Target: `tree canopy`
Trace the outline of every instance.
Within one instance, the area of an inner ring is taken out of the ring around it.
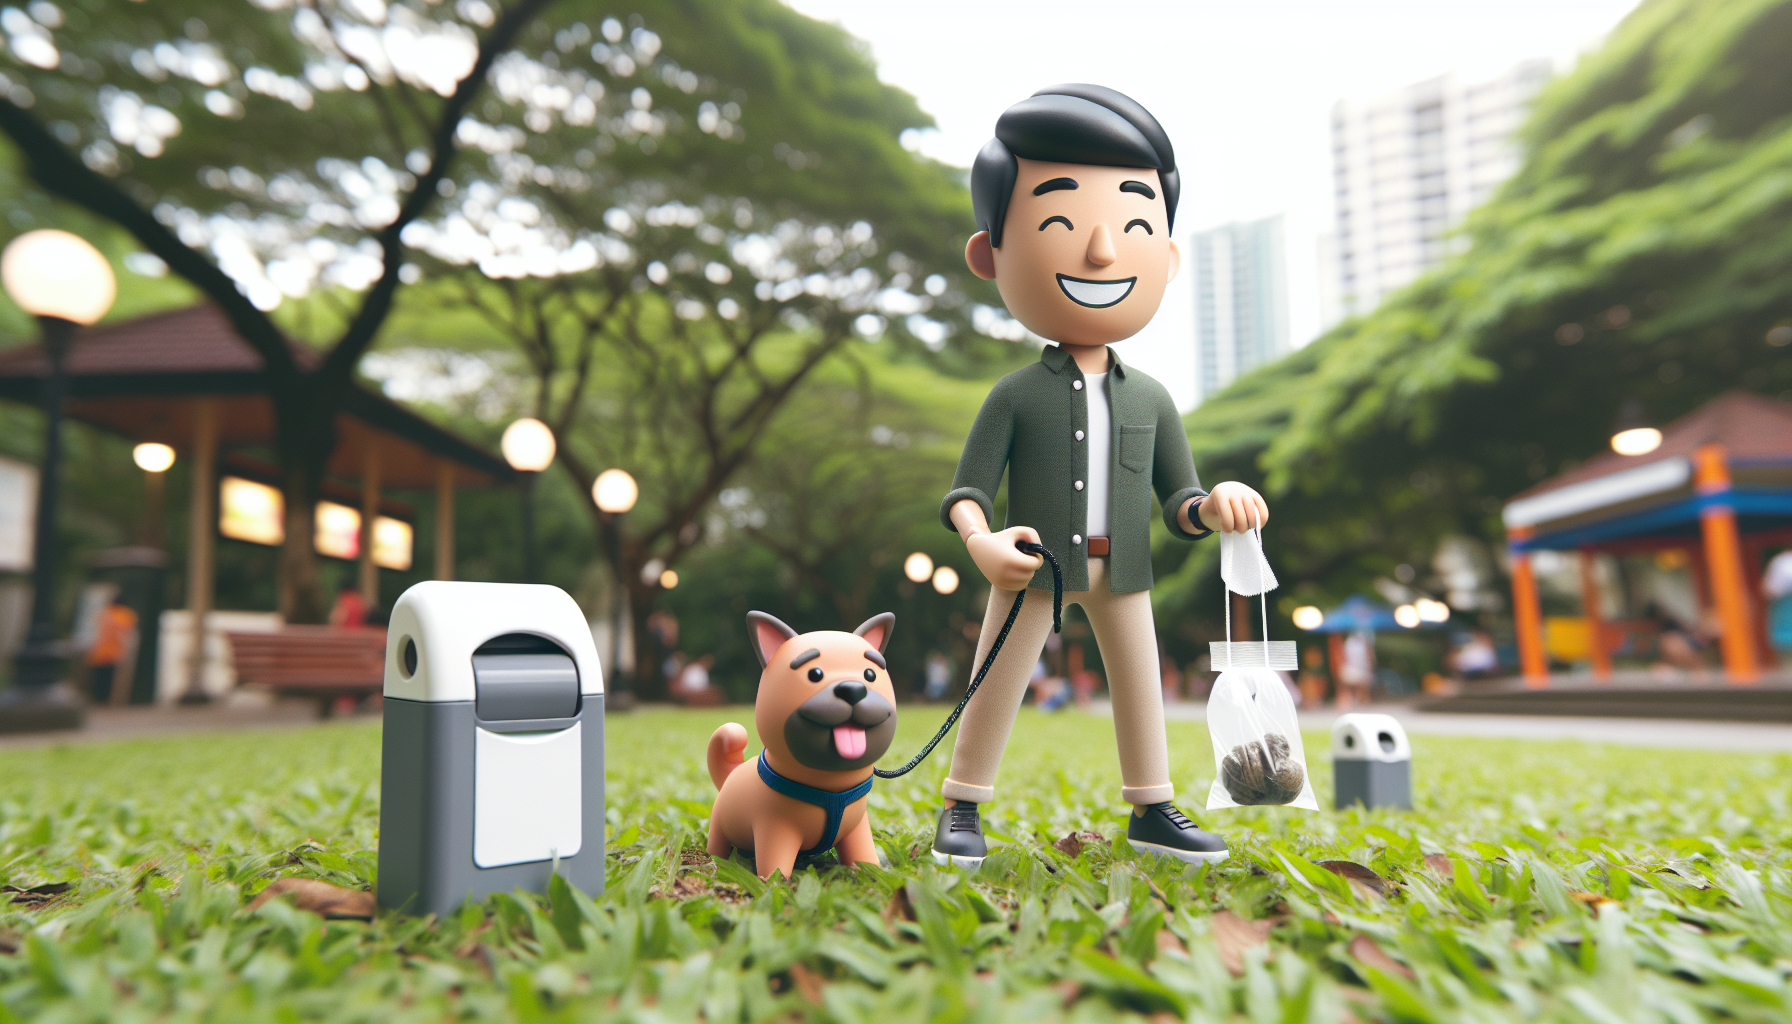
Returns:
[[[1521,170],[1463,225],[1461,253],[1364,317],[1346,322],[1295,355],[1248,375],[1185,419],[1205,480],[1231,476],[1264,484],[1272,498],[1271,544],[1286,577],[1303,582],[1284,591],[1285,610],[1308,599],[1339,598],[1404,562],[1419,565],[1446,533],[1499,540],[1498,509],[1512,494],[1603,449],[1622,403],[1639,399],[1653,420],[1664,423],[1735,385],[1792,399],[1792,231],[1792,68],[1780,52],[1792,31],[1792,5],[1781,0],[1648,0],[1603,45],[1542,92],[1522,133]],[[1191,600],[1204,563],[1187,561],[1161,600],[1173,605]]]

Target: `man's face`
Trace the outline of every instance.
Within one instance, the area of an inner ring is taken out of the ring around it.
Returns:
[[[1154,317],[1166,286],[1179,269],[1180,254],[1169,234],[1161,182],[1156,170],[1044,162],[1018,159],[1018,176],[1005,221],[1002,247],[991,250],[986,233],[978,232],[966,250],[972,271],[987,279],[993,277],[1011,315],[1040,337],[1070,345],[1103,345],[1129,338]]]

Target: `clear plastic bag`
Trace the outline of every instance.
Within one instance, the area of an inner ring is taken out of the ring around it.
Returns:
[[[1206,805],[1210,809],[1249,805],[1283,805],[1319,810],[1307,769],[1294,702],[1276,668],[1295,668],[1295,645],[1292,641],[1269,642],[1266,593],[1278,583],[1262,552],[1260,530],[1222,535],[1221,576],[1227,590],[1247,596],[1264,595],[1264,640],[1259,642],[1231,640],[1230,592],[1226,599],[1227,641],[1211,643],[1213,667],[1223,669],[1210,692],[1206,719],[1214,749],[1216,776]]]
[[[1233,668],[1219,674],[1208,701],[1207,722],[1213,746],[1217,773],[1206,806],[1211,809],[1248,805],[1288,805],[1317,811],[1318,807],[1307,768],[1294,704],[1279,674],[1266,668]]]

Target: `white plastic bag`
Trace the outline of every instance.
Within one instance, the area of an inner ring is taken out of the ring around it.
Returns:
[[[1283,805],[1319,810],[1308,773],[1294,703],[1276,668],[1296,668],[1296,645],[1293,641],[1272,642],[1268,640],[1267,593],[1278,583],[1262,552],[1260,531],[1222,535],[1221,576],[1227,590],[1248,596],[1263,595],[1264,640],[1259,642],[1231,640],[1230,592],[1226,599],[1227,641],[1211,643],[1213,668],[1222,670],[1210,694],[1206,720],[1214,748],[1216,777],[1209,794],[1207,809],[1252,805]]]

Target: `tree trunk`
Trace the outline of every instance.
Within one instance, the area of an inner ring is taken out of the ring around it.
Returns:
[[[296,385],[271,387],[276,413],[276,448],[281,466],[285,533],[279,562],[278,607],[286,622],[296,624],[319,624],[327,621],[329,605],[322,591],[318,558],[315,549],[315,507],[321,496],[321,483],[335,442],[334,419],[339,402],[310,378]]]

